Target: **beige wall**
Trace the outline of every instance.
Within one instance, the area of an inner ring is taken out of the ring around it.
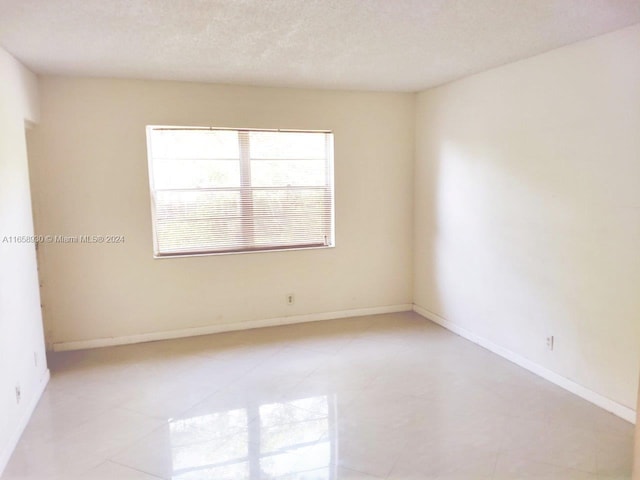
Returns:
[[[635,432],[634,462],[633,480],[640,480],[640,389],[639,387],[638,396],[638,400],[636,412],[637,416]]]
[[[635,408],[640,354],[640,186],[640,54],[640,25],[635,26],[476,75],[420,94],[417,104],[415,210],[415,303],[468,331],[630,408]],[[545,338],[555,335],[555,351],[547,351]]]
[[[39,234],[116,234],[126,236],[123,245],[43,245],[41,249],[42,291],[48,341],[67,342],[242,322],[288,316],[412,303],[412,194],[414,94],[357,93],[226,86],[188,83],[45,77],[41,80],[42,122],[29,135],[36,208],[36,229]],[[336,247],[332,249],[166,259],[153,259],[145,132],[147,124],[193,125],[270,128],[329,129],[335,132]],[[295,305],[286,306],[286,293],[295,293]]]
[[[38,399],[47,371],[42,328],[35,249],[33,243],[12,244],[11,237],[33,235],[33,228],[25,135],[25,121],[36,122],[38,117],[37,100],[37,79],[4,50],[0,49],[0,390],[0,475],[30,413],[30,410]],[[21,401],[17,404],[15,389],[18,384],[21,389]]]

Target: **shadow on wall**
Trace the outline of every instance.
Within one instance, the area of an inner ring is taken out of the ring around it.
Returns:
[[[636,318],[640,308],[637,286],[640,282],[640,223],[639,218],[640,192],[632,180],[640,177],[640,165],[637,161],[638,142],[632,133],[638,120],[626,107],[637,91],[637,75],[629,70],[617,48],[606,45],[607,59],[594,43],[585,57],[572,51],[544,55],[423,93],[418,96],[415,186],[415,303],[457,325],[550,369],[630,408],[635,408],[639,328]],[[545,338],[554,334],[557,347],[549,358]],[[600,68],[598,76],[585,78],[579,70]]]

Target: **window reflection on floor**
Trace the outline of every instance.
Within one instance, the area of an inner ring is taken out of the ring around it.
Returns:
[[[335,463],[335,402],[326,395],[283,402],[251,405],[244,408],[212,413],[196,417],[172,420],[169,425],[170,431],[174,480],[214,479],[219,480],[252,480],[265,478],[276,479],[282,478],[304,480],[329,480],[335,478],[333,467]]]

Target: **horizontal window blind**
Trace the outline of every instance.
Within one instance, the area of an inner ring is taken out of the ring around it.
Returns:
[[[239,130],[210,128],[150,126],[147,131],[155,256],[162,256],[217,253],[237,253],[255,251],[334,246],[333,136],[331,132],[299,131]]]

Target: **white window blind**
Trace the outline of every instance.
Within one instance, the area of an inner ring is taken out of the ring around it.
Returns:
[[[289,131],[149,126],[147,130],[150,181],[154,232],[154,252],[156,256],[243,252],[288,249],[329,247],[334,245],[333,137],[331,132],[303,131]]]

